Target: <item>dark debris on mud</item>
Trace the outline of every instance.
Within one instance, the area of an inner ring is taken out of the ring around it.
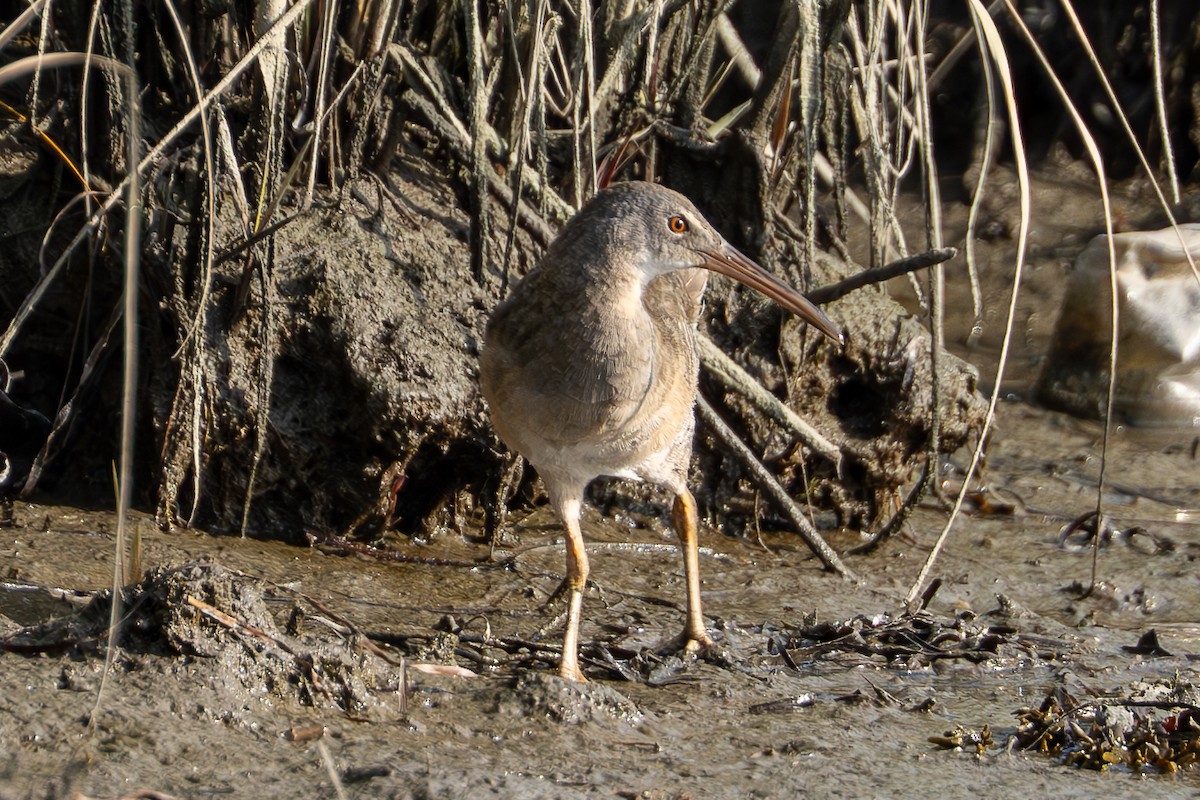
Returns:
[[[185,678],[189,688],[176,713],[213,719],[244,728],[258,724],[270,705],[275,719],[303,706],[349,720],[402,721],[436,717],[437,711],[410,714],[406,704],[468,703],[501,726],[532,718],[575,732],[613,726],[630,731],[654,728],[660,709],[646,701],[645,689],[685,681],[704,681],[704,670],[724,671],[723,691],[732,692],[745,679],[760,689],[739,707],[762,725],[784,725],[792,715],[931,713],[930,721],[946,717],[955,698],[936,689],[911,695],[882,680],[867,679],[865,688],[811,681],[799,686],[791,680],[849,666],[900,674],[1012,673],[1030,675],[1043,666],[1055,672],[1041,706],[1020,709],[977,730],[960,726],[928,739],[932,746],[989,757],[1006,749],[1048,753],[1071,766],[1166,773],[1191,766],[1199,759],[1200,695],[1189,683],[1142,672],[1142,684],[1106,693],[1083,687],[1070,677],[1092,653],[1089,635],[1029,610],[1002,593],[991,611],[979,614],[941,604],[906,613],[772,620],[714,620],[711,631],[718,644],[702,666],[646,646],[644,633],[626,623],[596,627],[581,646],[592,684],[574,685],[553,674],[560,654],[556,637],[544,637],[554,618],[539,614],[542,631],[523,624],[494,630],[485,617],[444,615],[435,624],[413,624],[404,632],[384,630],[377,620],[361,626],[294,588],[201,559],[174,568],[157,568],[122,593],[123,621],[113,664],[123,676],[142,672],[156,686],[172,676]],[[110,591],[101,591],[70,614],[0,635],[0,653],[62,659],[60,687],[95,692],[112,607]],[[1170,658],[1180,645],[1148,634],[1124,651],[1132,659]],[[286,718],[276,724],[290,743],[324,735],[323,723],[291,729]],[[418,671],[440,676],[413,680],[411,699],[408,677]],[[458,678],[490,673],[492,679],[459,683]]]
[[[404,692],[403,660],[441,663],[466,675],[470,670],[515,674],[548,672],[558,663],[560,647],[534,636],[501,635],[446,614],[434,628],[406,633],[363,631],[311,598],[210,562],[194,562],[179,567],[155,569],[122,593],[122,622],[116,643],[128,658],[140,655],[213,659],[244,687],[308,705],[328,704],[355,714],[379,704],[378,693],[393,695]],[[955,659],[1000,670],[1066,659],[1079,648],[1068,636],[1043,635],[1023,629],[1001,602],[1001,608],[980,617],[964,610],[951,617],[926,611],[805,623],[798,626],[720,622],[714,632],[719,640],[704,659],[724,669],[754,674],[781,668],[799,672],[818,660],[924,671],[940,660]],[[0,639],[0,651],[29,655],[77,655],[101,651],[107,640],[112,594],[104,590],[73,615],[18,629]],[[624,643],[622,630],[613,629],[608,635],[583,643],[583,657],[590,670],[613,680],[660,686],[688,678],[692,662],[668,651]],[[631,717],[637,710],[604,701],[618,717]],[[549,717],[568,722],[568,714],[552,712]]]
[[[847,620],[816,622],[789,632],[781,632],[772,637],[772,648],[792,667],[821,658],[847,655],[860,657],[867,662],[882,662],[889,666],[912,670],[926,669],[941,659],[963,659],[972,663],[983,663],[994,668],[1011,668],[1041,661],[1060,661],[1077,649],[1069,640],[1022,631],[1005,615],[998,610],[981,617],[965,610],[950,618],[923,611],[895,616],[882,614],[870,617],[859,615]]]
[[[1068,688],[1074,676],[1067,671],[1064,682],[1050,688],[1040,705],[1016,709],[1017,726],[1000,744],[1004,749],[1037,752],[1058,757],[1065,765],[1102,771],[1116,766],[1135,772],[1173,773],[1200,763],[1200,687],[1177,674],[1172,678],[1149,678],[1106,693],[1080,685]],[[964,611],[949,619],[922,611],[893,617],[885,614],[809,624],[790,632],[775,632],[769,645],[792,669],[801,669],[806,661],[859,656],[866,663],[883,661],[891,668],[922,670],[943,659],[962,659],[994,670],[1027,667],[1039,662],[1069,662],[1081,647],[1069,637],[1053,637],[1022,631],[1009,621],[1019,617],[1004,597],[999,609],[981,617]],[[939,748],[985,755],[997,748],[992,725],[986,724],[978,729],[959,726],[928,739]],[[816,704],[818,697],[807,694],[755,705],[751,713],[790,712]],[[1151,629],[1134,646],[1122,648],[1133,656],[1170,657]],[[832,698],[836,701],[901,705],[897,699],[878,689],[874,698],[861,694]],[[930,698],[905,710],[922,711],[932,708],[934,700]],[[984,619],[990,616],[1010,620],[991,624]]]

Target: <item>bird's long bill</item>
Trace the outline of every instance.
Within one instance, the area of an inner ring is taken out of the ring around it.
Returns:
[[[843,335],[839,327],[805,297],[725,242],[720,249],[702,251],[706,259],[705,268],[731,278],[758,291],[793,313],[837,343],[844,344]]]

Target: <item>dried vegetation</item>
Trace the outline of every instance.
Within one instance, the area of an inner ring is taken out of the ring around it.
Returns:
[[[112,265],[138,241],[118,234],[142,230],[140,382],[140,450],[126,454],[161,522],[303,539],[305,529],[377,535],[392,529],[427,534],[513,500],[474,385],[474,357],[485,312],[538,255],[555,229],[598,185],[632,176],[660,180],[689,194],[730,239],[802,287],[816,289],[864,270],[851,259],[848,230],[867,228],[870,269],[943,246],[939,212],[946,168],[983,207],[987,167],[1004,133],[1034,153],[1073,142],[1061,105],[1032,103],[1003,118],[999,105],[978,102],[982,88],[1039,75],[1043,66],[1024,48],[1007,61],[1005,79],[992,82],[989,57],[964,59],[992,27],[982,8],[930,16],[927,6],[879,2],[743,3],[662,0],[621,4],[542,0],[505,4],[383,1],[344,8],[330,2],[225,2],[112,8],[69,0],[32,3],[0,39],[9,120],[3,162],[6,225],[15,232],[2,255],[1,355],[19,380],[0,384],[9,425],[0,444],[9,492],[59,486],[93,499],[111,496],[109,469],[118,442],[106,423],[122,408],[114,379],[123,277]],[[724,347],[706,355],[704,393],[792,497],[833,510],[841,523],[887,535],[934,480],[937,455],[981,440],[985,407],[970,367],[945,354],[941,337],[943,271],[936,266],[917,277],[925,318],[908,317],[874,288],[860,289],[830,305],[851,333],[845,352],[815,342],[751,296],[727,289],[710,297],[709,332]],[[1174,180],[1195,163],[1194,116],[1194,12],[1141,3],[1089,12],[1080,25],[1096,37],[1119,101],[1153,77],[1159,102],[1132,106],[1131,122]],[[1067,14],[995,3],[990,8],[1015,49],[1022,19],[1049,53],[1074,34]],[[747,470],[712,468],[722,448],[700,449],[709,512],[741,521]],[[896,212],[902,190],[923,192],[930,213],[923,233],[903,229]],[[137,174],[145,213],[131,226],[111,214]],[[1109,85],[1080,71],[1071,86],[1079,106],[1092,97]],[[732,352],[769,391],[758,395],[721,352]],[[43,54],[73,55],[54,68],[11,70]],[[138,103],[117,75],[116,63],[133,64]],[[812,424],[778,428],[784,405]],[[1121,131],[1100,126],[1101,145],[1121,141]],[[80,70],[84,53],[111,59]]]

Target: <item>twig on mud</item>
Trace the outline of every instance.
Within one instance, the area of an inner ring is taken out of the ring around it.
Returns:
[[[476,672],[460,666],[434,663],[415,663],[407,665],[410,670],[420,673],[441,676],[465,678],[474,678],[480,676]],[[481,656],[471,659],[485,666],[497,666],[500,662]],[[458,650],[455,654],[462,654]]]
[[[930,463],[927,459],[922,466],[922,474],[896,512],[881,529],[866,542],[850,549],[846,552],[851,555],[867,554],[872,552],[888,540],[907,520],[911,513],[928,491],[935,472],[931,467]]]
[[[365,632],[347,618],[331,609],[323,603],[308,595],[284,585],[271,583],[278,590],[288,592],[310,604],[326,619],[320,620],[341,636],[352,634],[357,637],[357,643],[389,664],[400,668],[399,689],[401,713],[406,713],[408,696],[408,683],[407,672],[410,670],[427,674],[446,675],[454,677],[477,677],[476,673],[454,665],[411,663],[402,655],[397,659],[377,644],[370,633]]]
[[[155,790],[141,789],[126,793],[120,796],[117,800],[180,800],[177,796]],[[72,795],[73,800],[98,800],[98,799],[79,793]]]
[[[302,216],[306,212],[298,212],[287,216],[252,233],[241,241],[231,245],[216,257],[215,264],[218,265],[232,258],[249,249],[268,237],[273,235],[289,224]]]
[[[599,551],[649,553],[667,553],[673,555],[678,551],[678,545],[674,544],[646,542],[587,542],[584,547],[591,552]],[[520,551],[516,556],[524,556],[540,550],[552,550],[556,553],[561,552],[562,547],[561,542],[547,545],[536,545]],[[706,547],[699,547],[699,554],[708,557],[728,560],[728,556]]]
[[[742,394],[766,415],[787,429],[809,449],[822,455],[834,464],[837,472],[841,473],[842,453],[840,447],[824,436],[768,391],[756,380],[705,335],[697,335],[698,350],[702,366],[728,388],[734,389]]]
[[[932,250],[890,262],[882,267],[863,271],[833,284],[823,286],[806,293],[809,300],[819,305],[829,303],[865,286],[885,281],[895,277],[937,265],[955,257],[958,251],[951,246]]]
[[[85,646],[98,649],[99,642],[106,637],[104,633],[81,638],[63,639],[51,642],[22,643],[11,641],[12,636],[0,639],[0,653],[12,653],[18,655],[32,656],[34,655],[56,657],[68,654],[74,650]],[[21,634],[19,629],[15,634]]]
[[[731,430],[702,396],[697,396],[697,407],[701,418],[714,434],[737,458],[750,474],[752,480],[776,505],[779,510],[787,516],[803,540],[827,568],[850,580],[857,580],[855,574],[845,566],[835,551],[828,545],[776,479],[746,445]]]
[[[562,649],[560,644],[544,643],[534,640],[511,636],[495,636],[467,631],[461,631],[456,634],[459,641],[467,644],[478,645],[499,649],[512,654],[516,654],[524,650],[557,658],[561,656]],[[403,634],[388,631],[372,631],[365,634],[372,639],[391,646],[406,647],[410,641],[428,641],[432,636],[427,633]],[[414,670],[419,665],[408,665]],[[419,669],[423,672],[432,672],[427,669]]]
[[[299,652],[280,637],[275,636],[255,626],[247,624],[227,613],[191,595],[187,595],[185,599],[186,604],[196,609],[211,620],[237,634],[249,635],[271,643],[293,658],[295,667],[303,680],[309,681],[309,691],[314,694],[319,693],[328,697],[333,693],[320,680],[321,668],[313,655]]]
[[[271,642],[289,654],[299,659],[301,657],[290,645],[276,637],[254,626],[246,624],[229,614],[195,597],[188,595],[185,602],[218,624],[236,633],[243,633]]]
[[[337,625],[342,626],[349,632],[360,637],[362,644],[372,653],[392,665],[401,667],[402,671],[406,666],[403,656],[398,661],[373,642],[353,623],[343,616],[331,610],[324,604],[305,594],[296,592],[296,594],[310,604],[321,614]]]
[[[338,800],[347,800],[347,796],[333,758],[325,741],[321,739],[317,741],[316,746],[321,756],[322,762],[333,786]]]

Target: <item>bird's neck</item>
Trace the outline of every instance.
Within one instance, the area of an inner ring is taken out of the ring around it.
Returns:
[[[610,274],[597,281],[588,294],[588,299],[593,308],[607,316],[611,316],[614,322],[627,325],[634,320],[642,320],[648,316],[643,300],[647,284],[640,275],[630,273]]]

